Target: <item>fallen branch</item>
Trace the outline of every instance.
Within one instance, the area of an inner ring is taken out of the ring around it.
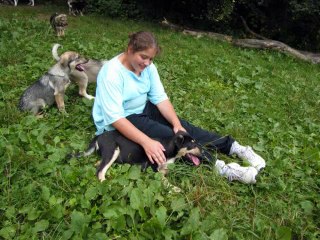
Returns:
[[[167,20],[165,17],[164,19],[161,23],[162,25],[176,31],[183,31],[184,29],[184,28],[178,25],[171,23],[168,21]]]
[[[311,53],[297,50],[281,42],[273,40],[268,40],[248,39],[235,39],[231,42],[235,45],[238,46],[251,48],[266,49],[270,49],[277,50],[282,52],[287,53],[297,58],[316,64],[320,63],[320,54]]]
[[[181,31],[185,34],[191,35],[196,37],[200,37],[205,36],[216,40],[229,42],[236,46],[244,47],[249,48],[266,49],[270,49],[280,51],[291,55],[302,60],[310,62],[314,64],[320,64],[320,53],[315,53],[297,50],[279,41],[271,40],[264,37],[251,31],[247,25],[243,18],[242,19],[244,24],[247,31],[248,31],[253,35],[259,38],[262,38],[262,40],[258,39],[235,39],[231,36],[212,32],[198,31],[185,29],[182,27],[172,23],[165,19],[165,20],[161,22],[162,25],[170,28],[177,31]]]
[[[233,41],[233,40],[232,36],[222,34],[211,32],[191,31],[193,30],[185,30],[181,31],[185,34],[186,34],[198,37],[206,36],[216,40],[231,42]]]

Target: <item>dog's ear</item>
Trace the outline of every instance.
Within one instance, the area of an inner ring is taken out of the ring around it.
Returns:
[[[179,132],[176,136],[175,141],[175,145],[179,148],[183,145],[184,141],[184,135],[183,134],[179,134]]]

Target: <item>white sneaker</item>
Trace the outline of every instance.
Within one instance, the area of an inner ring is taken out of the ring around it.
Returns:
[[[255,168],[259,171],[266,166],[265,160],[262,157],[255,153],[251,147],[247,146],[246,148],[241,151],[240,150],[237,154],[237,156],[243,160],[248,162],[251,166]]]
[[[248,146],[245,147],[241,145],[237,142],[236,141],[231,145],[230,155],[235,154],[240,158],[243,160],[248,162],[251,166],[255,168],[259,171],[266,166],[265,160],[260,156],[254,152],[252,148]]]
[[[233,181],[236,180],[246,184],[252,184],[256,183],[256,179],[255,178],[258,173],[257,169],[253,167],[241,167],[239,164],[235,163],[225,164],[224,161],[218,160],[217,159],[215,166],[220,175],[225,176],[229,181]]]

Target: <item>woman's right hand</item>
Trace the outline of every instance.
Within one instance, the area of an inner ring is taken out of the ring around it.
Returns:
[[[162,144],[158,141],[154,140],[150,138],[147,142],[145,142],[142,146],[144,149],[147,156],[148,156],[149,160],[152,164],[156,163],[159,165],[163,164],[166,162],[166,158],[164,152],[165,150]]]
[[[149,160],[152,164],[156,163],[160,165],[166,162],[166,158],[164,154],[165,149],[160,142],[153,139],[149,137],[145,134],[136,128],[130,121],[125,118],[121,118],[112,124],[114,128],[115,128],[127,138],[133,141],[142,146]]]

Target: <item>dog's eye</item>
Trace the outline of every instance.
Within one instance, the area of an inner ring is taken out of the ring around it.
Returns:
[[[191,140],[192,143],[196,142],[194,141],[196,140]]]

